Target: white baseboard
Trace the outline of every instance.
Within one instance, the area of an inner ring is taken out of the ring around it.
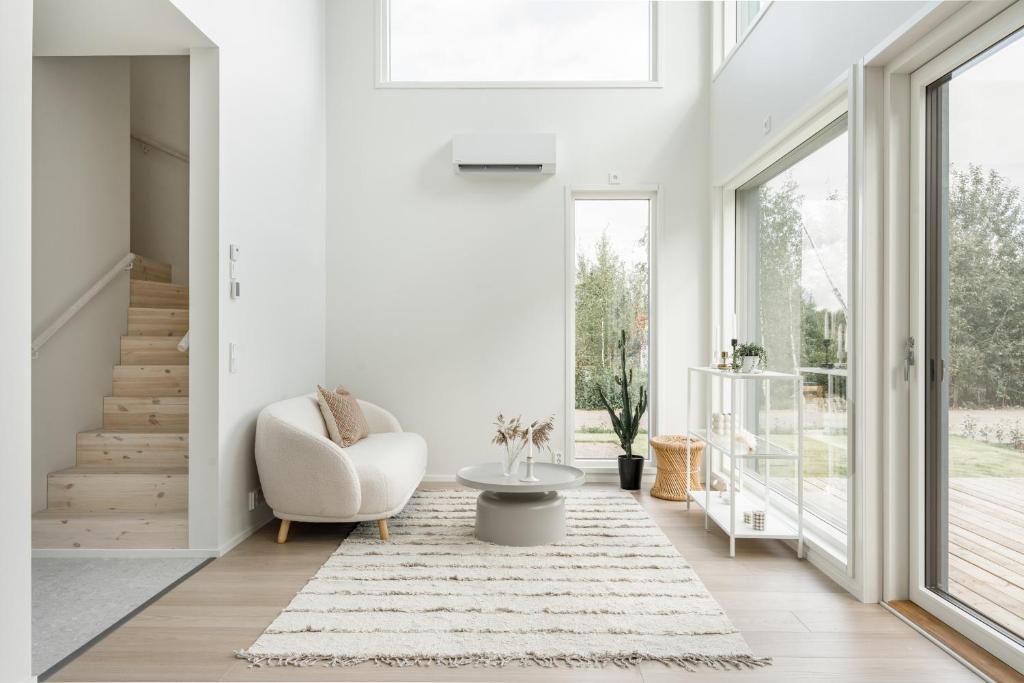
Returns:
[[[226,542],[221,544],[217,551],[216,557],[223,556],[252,535],[257,531],[262,528],[274,518],[273,512],[267,507],[265,514],[259,516],[255,522],[247,528],[237,534]]]
[[[429,483],[447,483],[456,484],[456,478],[454,474],[446,474],[430,475],[428,474],[423,477],[422,481]]]

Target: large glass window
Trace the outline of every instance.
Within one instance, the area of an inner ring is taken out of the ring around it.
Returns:
[[[848,140],[845,114],[786,157],[737,190],[737,305],[742,341],[757,341],[765,347],[771,370],[800,374],[804,414],[804,509],[832,525],[841,535],[848,531],[850,490],[850,414],[848,408],[851,327],[849,275],[850,251],[850,227],[848,209]],[[758,395],[747,397],[751,431],[761,431],[767,421],[776,442],[796,447],[797,428],[792,410],[773,409],[769,415],[765,406],[792,406],[792,385],[773,384],[771,402]],[[770,486],[796,500],[795,463],[772,464]],[[765,479],[765,472],[758,470],[755,476]]]
[[[1024,193],[1024,140],[1020,115],[1024,107],[1024,41],[1017,34],[931,84],[927,89],[926,198],[926,319],[925,366],[926,586],[1020,641],[1024,636],[1024,390]]]
[[[439,83],[606,82],[639,83],[655,81],[654,5],[650,2],[616,1],[577,2],[562,0],[444,0],[390,0],[386,6],[382,80],[400,83]]]
[[[721,44],[720,54],[716,55],[715,69],[721,64],[724,59],[751,29],[754,22],[767,5],[769,0],[723,0],[716,10],[715,19],[716,29],[719,33]]]
[[[622,373],[622,336],[624,332],[627,373],[631,376],[631,395],[636,398],[641,388],[649,392],[650,345],[649,304],[651,199],[604,199],[578,198],[573,200],[576,270],[574,300],[575,312],[574,374],[575,418],[574,457],[578,460],[610,460],[624,453],[602,398],[602,394],[617,412],[622,409],[621,388],[617,381]],[[647,455],[651,409],[648,405],[639,433],[632,445],[634,455]]]

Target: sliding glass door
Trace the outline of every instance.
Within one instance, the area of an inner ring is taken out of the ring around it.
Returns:
[[[1020,644],[1024,635],[1024,125],[1024,42],[1018,32],[926,84],[924,118],[924,402],[924,587],[966,616],[980,621]]]

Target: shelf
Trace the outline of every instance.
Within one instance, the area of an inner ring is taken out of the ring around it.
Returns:
[[[707,366],[689,367],[690,371],[724,378],[732,380],[744,380],[748,381],[767,380],[789,380],[791,381],[799,379],[799,375],[772,371],[764,371],[753,373],[742,373],[729,370],[719,370],[718,368]]]
[[[754,530],[752,526],[743,523],[743,512],[764,509],[764,499],[742,492],[737,495],[735,506],[736,521],[734,538],[753,538],[799,540],[799,534],[796,527],[785,519],[781,511],[769,507],[767,511],[765,529],[761,531]],[[729,535],[730,506],[728,496],[719,500],[719,492],[715,491],[710,492],[710,503],[706,505],[706,493],[702,491],[694,491],[693,500],[701,509],[705,509],[709,518]]]
[[[762,437],[755,437],[757,447],[754,452],[735,452],[729,447],[729,436],[712,433],[708,434],[706,429],[691,430],[691,435],[703,440],[725,456],[734,458],[757,459],[798,460],[798,454],[792,450],[772,443]]]

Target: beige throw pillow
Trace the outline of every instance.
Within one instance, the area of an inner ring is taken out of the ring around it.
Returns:
[[[331,440],[343,448],[351,446],[369,435],[369,426],[356,398],[345,388],[339,386],[335,392],[318,385],[317,389],[318,401]]]

